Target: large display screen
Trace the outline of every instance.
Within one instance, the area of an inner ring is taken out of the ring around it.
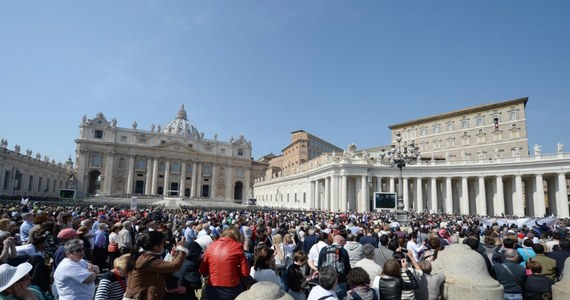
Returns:
[[[377,209],[392,210],[396,209],[396,202],[397,196],[396,198],[396,193],[384,192],[378,192],[374,193],[374,200],[375,198],[374,205],[375,205],[374,209]]]

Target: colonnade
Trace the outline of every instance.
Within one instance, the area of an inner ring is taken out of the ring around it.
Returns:
[[[426,210],[434,212],[491,215],[542,216],[548,213],[560,216],[569,216],[566,173],[549,173],[545,174],[478,176],[413,177],[404,176],[402,181],[404,206],[405,210],[422,211]],[[369,211],[372,207],[372,192],[398,192],[397,185],[400,185],[398,176],[386,176],[362,174],[358,175],[352,175],[341,174],[317,178],[310,181],[311,191],[309,196],[310,200],[309,206],[313,208],[337,211],[353,210],[360,211]]]

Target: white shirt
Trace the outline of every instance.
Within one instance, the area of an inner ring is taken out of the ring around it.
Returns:
[[[322,241],[319,241],[319,242],[313,245],[310,250],[308,256],[308,261],[313,261],[314,265],[314,266],[318,268],[319,257],[320,251],[324,248],[328,246],[328,244]]]
[[[278,285],[279,286],[281,286],[281,281],[273,269],[265,269],[255,270],[252,266],[250,270],[250,274],[255,280],[260,281],[267,281],[272,282]]]
[[[95,294],[95,286],[94,282],[87,284],[83,283],[84,280],[88,278],[91,274],[87,269],[88,262],[82,259],[80,262],[75,262],[68,258],[64,258],[57,268],[54,273],[54,283],[56,286],[59,296],[59,300],[91,299],[93,299]]]
[[[338,299],[338,298],[335,291],[330,290],[326,290],[319,285],[318,285],[314,287],[313,287],[307,299],[308,300],[316,300],[320,299],[325,296],[330,295],[330,297],[326,298],[325,299],[325,300],[334,299]]]
[[[43,252],[39,251],[36,251],[36,249],[34,245],[32,244],[27,244],[15,247],[16,249],[17,256],[21,256],[26,255],[31,257],[32,256],[43,256]]]

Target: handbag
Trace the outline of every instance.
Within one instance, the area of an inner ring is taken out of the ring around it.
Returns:
[[[114,252],[118,251],[118,244],[116,243],[110,243],[108,246],[108,252]]]

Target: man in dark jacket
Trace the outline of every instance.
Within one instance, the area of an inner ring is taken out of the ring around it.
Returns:
[[[525,268],[517,263],[517,258],[518,254],[516,250],[507,248],[504,252],[504,256],[505,260],[504,263],[497,263],[492,266],[496,274],[496,278],[503,287],[504,289],[505,299],[522,299],[523,286],[526,278],[525,273]]]
[[[336,287],[337,295],[339,299],[344,299],[347,294],[347,277],[348,273],[351,269],[350,260],[349,255],[347,251],[343,246],[345,243],[345,239],[340,235],[335,235],[333,238],[333,243],[330,245],[320,250],[318,264],[319,273],[323,267],[332,264],[337,272],[338,278],[338,283]],[[330,256],[334,256],[334,261],[331,262]]]
[[[562,274],[564,267],[565,262],[568,257],[570,257],[570,239],[566,238],[561,240],[559,244],[561,249],[560,250],[549,253],[547,253],[547,256],[555,260],[558,270],[557,275],[559,278],[560,274]]]

